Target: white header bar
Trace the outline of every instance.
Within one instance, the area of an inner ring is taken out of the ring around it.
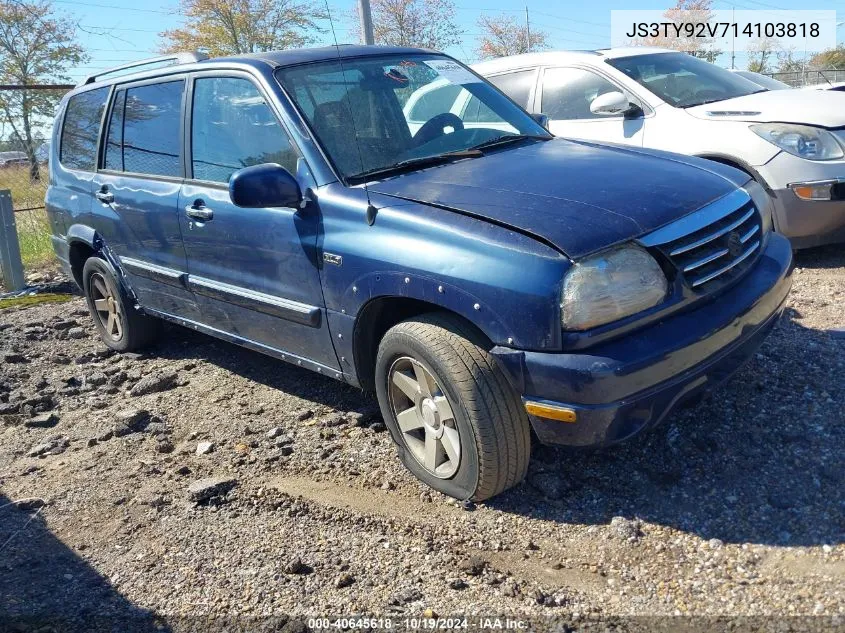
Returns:
[[[692,11],[636,10],[612,10],[611,15],[611,47],[647,45],[687,51],[719,51],[723,52],[766,49],[773,51],[819,52],[836,46],[836,10],[735,10]]]

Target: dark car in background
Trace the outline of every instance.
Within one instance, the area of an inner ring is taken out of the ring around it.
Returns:
[[[30,163],[25,153],[21,151],[8,151],[6,152],[0,152],[0,169],[13,168],[23,166],[28,166]]]
[[[83,290],[103,342],[121,352],[152,341],[163,318],[374,392],[403,463],[424,482],[452,497],[484,500],[522,481],[528,466],[533,431],[540,442],[596,446],[612,444],[660,421],[681,402],[725,378],[753,352],[780,316],[790,286],[791,250],[787,239],[773,233],[769,198],[745,173],[727,166],[676,154],[552,138],[532,117],[467,67],[440,53],[420,49],[352,46],[266,53],[211,60],[175,58],[178,63],[116,76],[92,76],[63,99],[55,124],[47,201],[56,253]],[[432,102],[424,118],[410,125],[402,107],[436,81],[468,93],[460,115]]]

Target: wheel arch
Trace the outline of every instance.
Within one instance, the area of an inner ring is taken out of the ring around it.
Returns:
[[[367,301],[359,311],[355,321],[352,344],[355,369],[360,386],[367,392],[375,389],[375,362],[380,342],[388,330],[402,321],[428,313],[439,312],[452,315],[464,322],[489,346],[493,346],[491,338],[475,323],[458,312],[431,301],[407,296],[386,295],[374,297]]]
[[[74,280],[81,289],[83,286],[82,273],[85,262],[88,258],[96,254],[102,246],[102,241],[94,229],[88,226],[80,224],[74,224],[67,230],[66,237],[68,244],[68,259]]]
[[[696,155],[700,158],[709,160],[738,169],[744,172],[756,181],[772,196],[773,193],[765,181],[756,169],[746,162],[734,156],[725,154],[709,152]]]
[[[134,297],[134,293],[127,280],[119,261],[109,249],[99,233],[90,226],[79,224],[74,224],[68,230],[66,236],[68,244],[68,259],[73,277],[79,288],[83,288],[82,274],[85,263],[91,256],[102,256],[115,270],[119,283]]]

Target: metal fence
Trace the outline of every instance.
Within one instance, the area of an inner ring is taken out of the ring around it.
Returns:
[[[827,84],[845,81],[845,70],[831,69],[826,70],[810,70],[783,72],[767,73],[768,75],[793,87],[799,87],[810,86],[818,84]]]
[[[10,190],[21,259],[24,267],[29,272],[49,266],[53,260],[49,227],[44,209],[44,200],[48,178],[47,165],[52,126],[55,110],[62,97],[73,86],[63,85],[0,85],[0,190]],[[0,262],[5,261],[8,269],[9,261],[0,254]]]

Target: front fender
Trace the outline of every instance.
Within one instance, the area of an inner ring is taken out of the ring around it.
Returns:
[[[495,307],[483,298],[477,296],[452,283],[445,282],[426,275],[412,272],[379,271],[366,274],[354,280],[351,286],[347,287],[342,299],[348,313],[355,315],[361,314],[368,303],[376,299],[399,298],[409,298],[424,302],[455,313],[470,321],[491,340],[513,341],[516,333],[512,324],[504,323],[497,312]]]
[[[471,322],[495,344],[522,349],[551,350],[561,348],[559,304],[560,283],[571,261],[554,249],[518,231],[444,209],[371,194],[372,205],[378,209],[372,226],[366,221],[367,198],[362,190],[347,189],[339,184],[323,188],[317,193],[322,219],[319,248],[322,252],[321,273],[327,314],[338,355],[350,365],[353,356],[352,341],[356,320],[370,301],[390,297],[413,299],[459,315]]]

